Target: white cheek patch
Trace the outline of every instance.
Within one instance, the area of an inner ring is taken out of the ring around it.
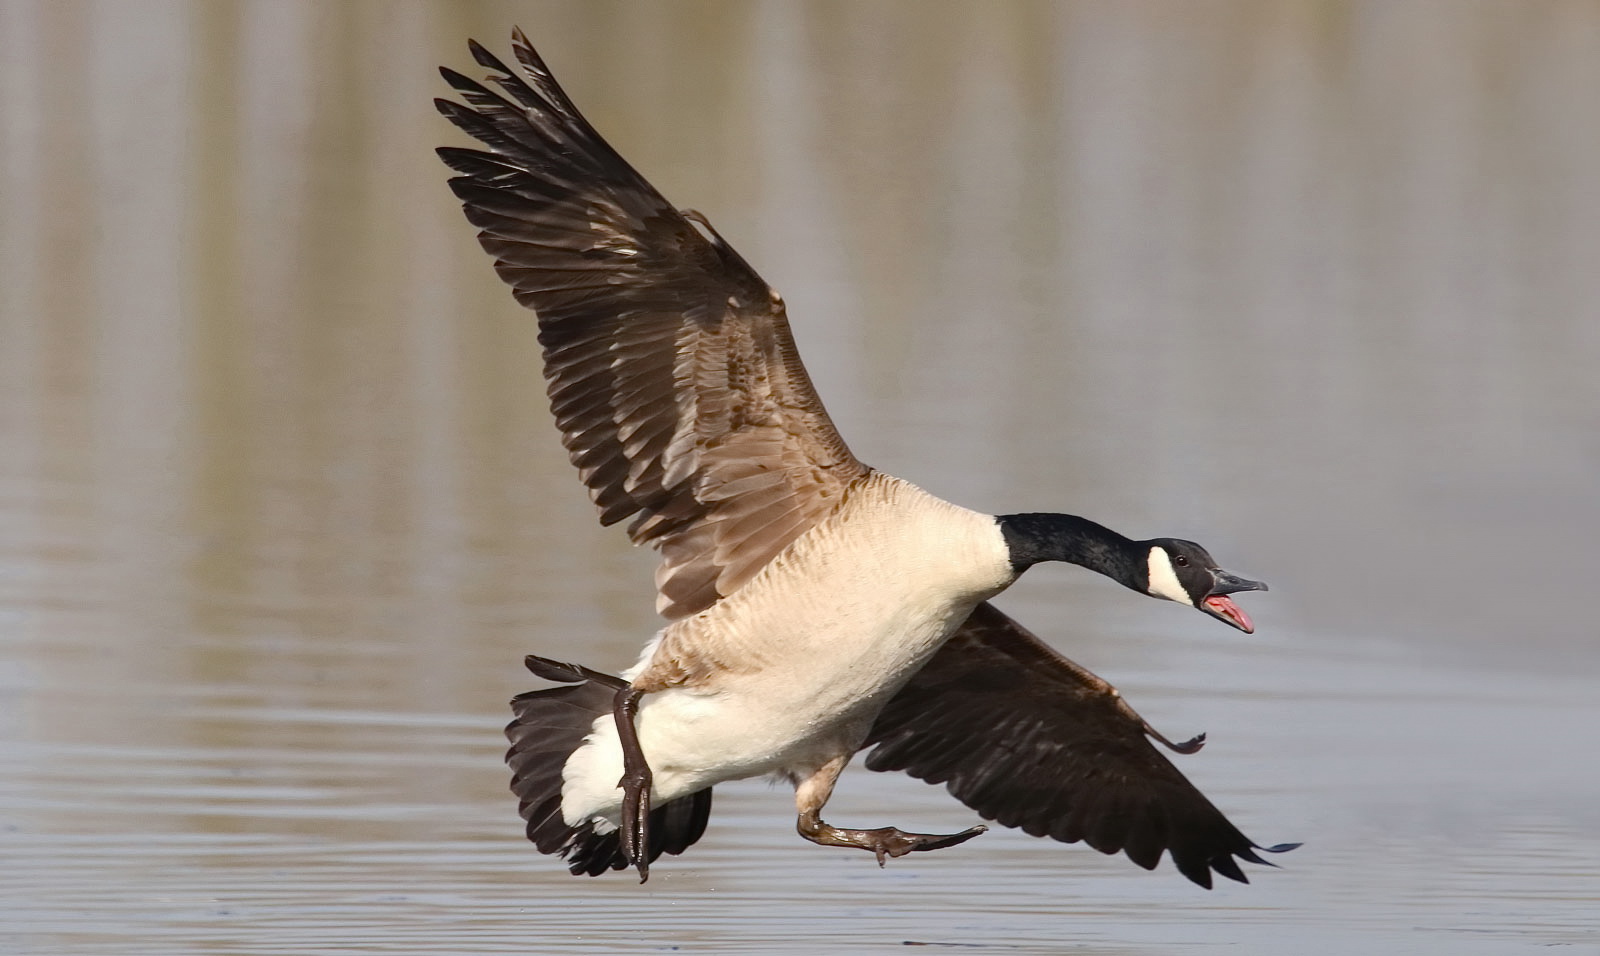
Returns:
[[[1148,555],[1148,567],[1149,593],[1153,596],[1194,607],[1192,600],[1178,579],[1168,554],[1162,547],[1152,547]]]

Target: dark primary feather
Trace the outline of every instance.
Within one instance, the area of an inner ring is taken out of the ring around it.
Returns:
[[[1107,683],[1060,655],[992,605],[985,602],[883,710],[869,733],[867,767],[877,771],[903,770],[930,783],[945,783],[952,794],[985,817],[1032,834],[1069,842],[1081,841],[1109,855],[1120,851],[1145,869],[1154,868],[1165,850],[1183,875],[1209,889],[1213,872],[1246,883],[1234,857],[1265,864],[1256,851],[1283,852],[1294,845],[1261,848],[1244,836],[1146,737],[1148,727]]]
[[[440,148],[439,155],[458,175],[449,182],[518,302],[537,312],[550,400],[569,455],[608,525],[631,517],[630,536],[661,549],[658,608],[672,618],[705,608],[743,584],[798,535],[833,511],[850,482],[868,472],[838,436],[800,363],[780,299],[732,248],[668,203],[584,121],[519,30],[514,37],[520,76],[475,42],[471,52],[493,75],[496,91],[447,68],[441,72],[466,103],[437,100],[439,110],[486,149]]]

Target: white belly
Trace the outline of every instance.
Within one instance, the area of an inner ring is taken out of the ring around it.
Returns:
[[[1007,586],[1015,578],[995,519],[950,505],[896,479],[885,478],[874,494],[853,496],[839,514],[806,534],[747,585],[704,612],[665,627],[626,678],[634,679],[664,655],[691,653],[713,657],[722,666],[702,680],[645,694],[636,720],[641,746],[654,773],[653,800],[661,803],[723,781],[773,773],[804,777],[830,758],[855,751],[882,705],[961,623],[976,604]],[[566,764],[562,814],[572,824],[596,816],[615,820],[620,804],[621,751],[609,714]]]

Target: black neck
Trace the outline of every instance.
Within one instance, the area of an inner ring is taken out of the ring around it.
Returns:
[[[1135,542],[1095,522],[1077,516],[1051,513],[1028,513],[998,516],[998,521],[1010,552],[1012,566],[1018,574],[1041,561],[1059,561],[1075,564],[1103,574],[1133,589],[1144,591],[1148,574],[1143,549]]]

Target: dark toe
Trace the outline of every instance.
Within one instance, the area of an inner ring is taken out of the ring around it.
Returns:
[[[945,835],[924,834],[914,835],[919,837],[916,845],[911,847],[911,851],[925,851],[945,848],[963,843],[987,831],[987,826],[981,824],[958,833]]]

